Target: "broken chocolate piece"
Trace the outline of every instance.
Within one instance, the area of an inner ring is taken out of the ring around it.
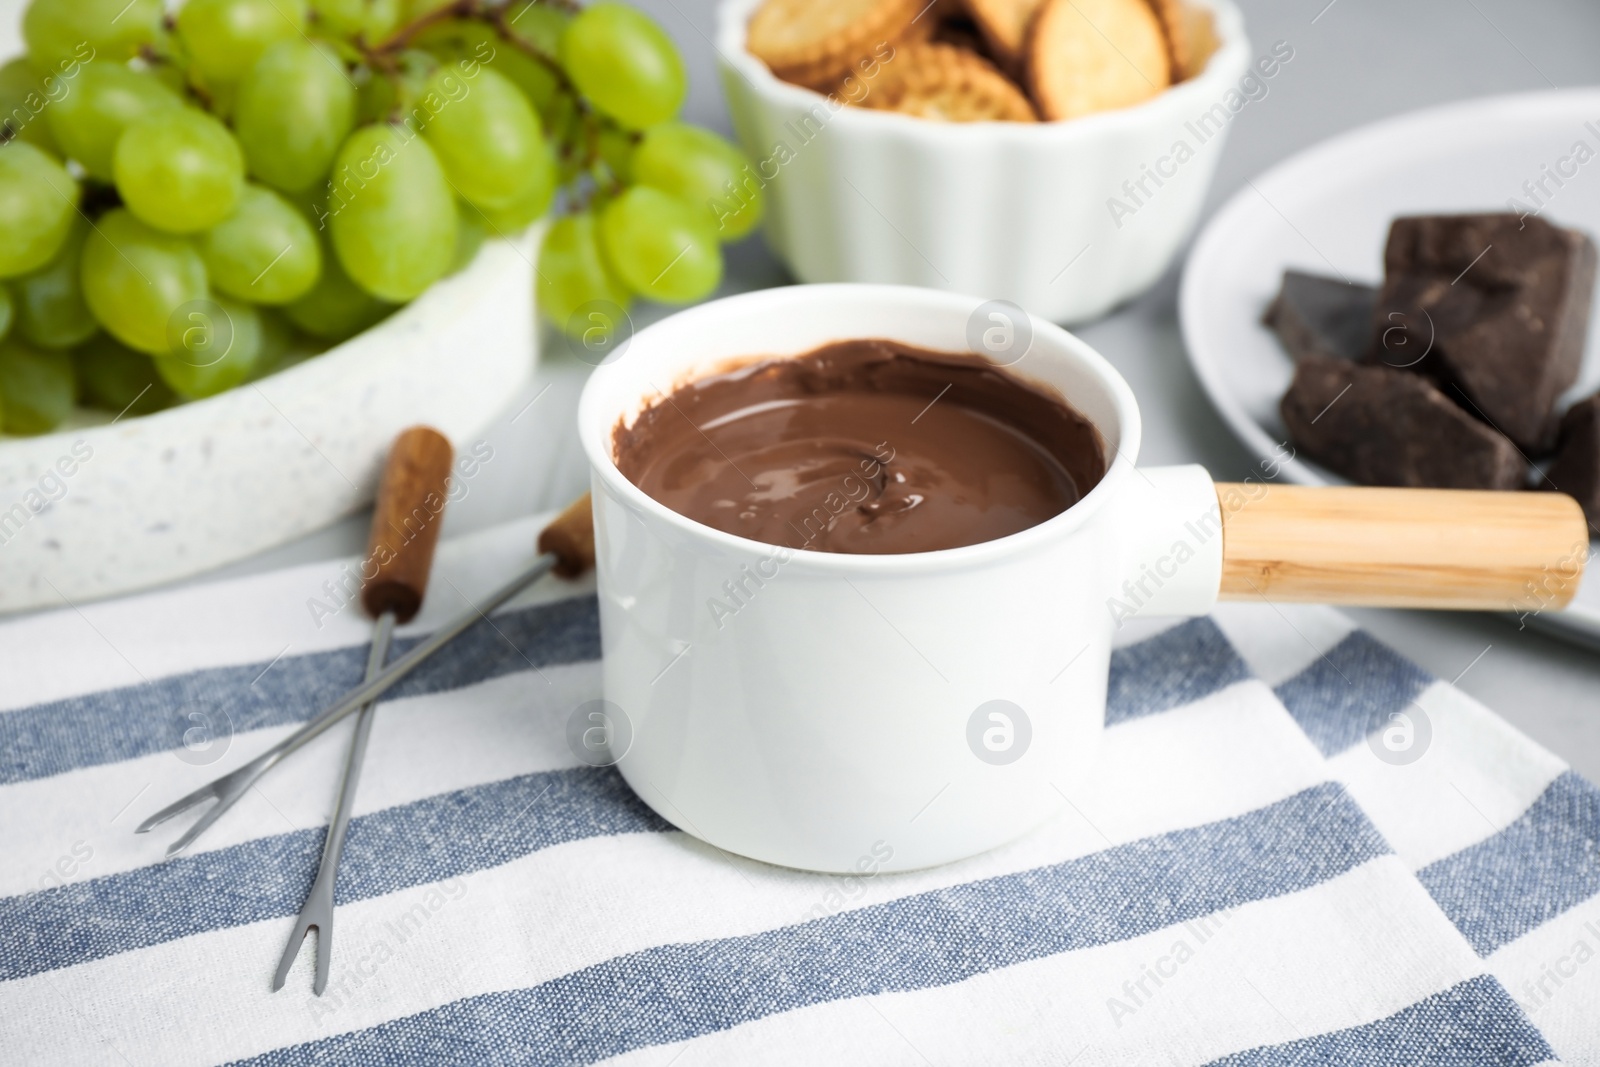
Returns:
[[[1566,413],[1561,424],[1560,445],[1554,461],[1541,484],[1572,496],[1579,502],[1590,525],[1592,535],[1600,528],[1600,393],[1574,404]]]
[[[1279,292],[1263,316],[1263,323],[1274,329],[1285,348],[1296,361],[1311,355],[1354,360],[1363,355],[1368,346],[1378,290],[1374,287],[1294,270],[1285,270]]]
[[[1585,234],[1514,214],[1402,217],[1392,223],[1385,252],[1385,280],[1376,304],[1369,361],[1426,375],[1470,411],[1506,435],[1528,454],[1545,453],[1554,445],[1559,423],[1553,411],[1557,397],[1577,379],[1586,334],[1596,266],[1595,246]]]
[[[1527,466],[1511,442],[1455,405],[1425,377],[1404,371],[1312,355],[1301,361],[1279,408],[1293,443],[1308,456],[1348,479],[1364,485],[1509,490],[1523,487]]]

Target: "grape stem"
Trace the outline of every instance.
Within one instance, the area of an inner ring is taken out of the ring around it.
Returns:
[[[484,7],[479,0],[455,0],[455,2],[436,8],[394,31],[384,40],[363,49],[369,56],[391,56],[403,50],[417,34],[436,24],[454,19],[465,19],[484,16]]]
[[[533,58],[548,70],[557,82],[558,89],[572,95],[582,107],[582,101],[557,58],[516,34],[506,16],[510,3],[488,4],[480,0],[457,0],[451,3],[438,7],[396,30],[382,41],[370,46],[358,39],[357,46],[368,63],[393,78],[398,72],[394,57],[406,48],[416,36],[432,26],[453,20],[475,19],[489,23],[504,41]],[[571,0],[531,0],[570,12],[580,10],[579,5]]]
[[[550,71],[557,81],[559,89],[576,95],[575,88],[557,58],[547,53],[529,41],[522,38],[515,33],[506,17],[506,6],[493,8],[488,14],[488,18],[502,39],[534,59]]]

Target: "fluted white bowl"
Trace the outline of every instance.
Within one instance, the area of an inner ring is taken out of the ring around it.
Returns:
[[[327,351],[255,383],[149,415],[66,429],[37,437],[0,437],[0,612],[61,606],[182,578],[251,555],[326,525],[370,502],[388,445],[405,426],[428,422],[463,448],[532,376],[537,362],[532,265],[539,227],[515,239],[487,241],[473,262],[376,326]]]
[[[725,0],[719,11],[718,49],[733,126],[753,162],[752,180],[765,188],[767,241],[799,280],[909,284],[1008,300],[1055,322],[1077,322],[1097,317],[1156,282],[1196,223],[1232,118],[1245,72],[1254,70],[1241,14],[1230,0],[1201,0],[1211,12],[1219,46],[1201,73],[1134,107],[1052,123],[945,123],[829,102],[830,98],[781,80],[745,48],[746,23],[763,0]],[[1192,153],[1179,163],[1173,150],[1181,140]]]

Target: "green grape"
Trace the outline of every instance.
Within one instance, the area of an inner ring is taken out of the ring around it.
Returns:
[[[486,223],[482,214],[475,208],[462,202],[458,204],[458,232],[456,251],[452,262],[451,273],[455,273],[469,265],[476,256],[486,235]]]
[[[315,185],[307,189],[294,192],[278,192],[282,199],[311,224],[314,230],[325,230],[327,214],[327,187]]]
[[[199,245],[213,290],[257,304],[279,305],[302,297],[315,283],[321,269],[321,250],[309,221],[287,201],[261,186],[246,185],[235,213],[201,236]]]
[[[324,246],[322,250],[322,271],[317,285],[301,299],[284,307],[283,312],[292,323],[313,337],[332,342],[342,341],[374,325],[395,309],[393,305],[382,301],[363,290],[348,276],[331,248]]]
[[[336,157],[329,197],[329,221],[333,244],[344,269],[359,286],[381,299],[397,302],[413,299],[450,269],[457,243],[457,212],[453,192],[427,140],[392,125],[363,127],[351,135]]]
[[[572,17],[570,12],[546,0],[513,0],[506,6],[504,24],[512,35],[547,56],[554,56],[559,52],[561,37]]]
[[[0,279],[28,273],[46,264],[56,255],[76,218],[79,193],[77,183],[59,163],[32,144],[17,142],[0,147],[0,233],[5,237],[0,243]]]
[[[605,301],[625,307],[631,294],[606,266],[599,248],[596,218],[588,211],[561,218],[553,223],[545,237],[539,255],[536,286],[536,298],[540,310],[552,323],[564,329],[572,329],[573,315],[581,305],[594,301]]]
[[[302,346],[297,345],[294,328],[280,312],[267,308],[257,308],[261,331],[260,352],[246,381],[256,381],[276,373],[302,361],[308,354]]]
[[[70,82],[54,76],[43,77],[25,57],[18,57],[0,66],[0,121],[12,136],[31,144],[53,155],[60,155],[60,150],[42,113],[57,99],[71,91]],[[78,70],[74,67],[73,78]]]
[[[81,164],[91,177],[108,182],[112,180],[112,157],[117,142],[128,125],[154,111],[182,107],[182,99],[158,79],[125,66],[96,62],[82,66],[72,91],[45,110],[46,120],[55,139],[67,156]]]
[[[596,141],[599,156],[616,180],[623,184],[634,184],[633,168],[637,142],[636,135],[607,124],[600,129]]]
[[[542,145],[538,158],[530,170],[530,183],[519,200],[503,209],[484,211],[482,216],[487,226],[497,235],[504,236],[519,232],[546,213],[553,199],[556,187],[556,168],[552,152],[547,143]]]
[[[116,186],[127,208],[148,225],[174,233],[193,233],[208,229],[234,213],[244,185],[244,155],[227,127],[210,115],[193,108],[158,111],[130,125],[116,146],[112,163]]]
[[[221,393],[242,383],[248,378],[262,353],[263,329],[259,314],[253,306],[217,297],[210,308],[186,312],[186,324],[174,324],[170,354],[154,359],[157,372],[178,395],[188,399],[201,399]]]
[[[397,109],[399,98],[394,80],[387,76],[362,68],[356,72],[356,126],[368,125],[376,122],[389,121]]]
[[[400,22],[402,15],[400,0],[310,0],[310,9],[315,20],[317,33],[327,37],[344,38],[360,37],[369,43],[378,43],[388,36]]]
[[[84,301],[81,279],[81,261],[83,248],[90,229],[88,221],[80,217],[75,219],[59,252],[51,262],[40,270],[17,279],[14,284],[18,307],[18,326],[21,336],[36,346],[53,349],[74,347],[92,336],[100,329]]]
[[[646,132],[631,159],[633,181],[662,190],[707,213],[708,218],[721,241],[730,241],[744,236],[760,221],[763,204],[759,188],[753,180],[747,160],[735,146],[708,130],[676,122],[658,125]]]
[[[33,0],[23,17],[23,35],[32,58],[40,65],[52,65],[71,58],[82,60],[95,56],[111,62],[120,62],[134,56],[143,45],[153,42],[158,36],[163,15],[163,0]]]
[[[696,300],[714,291],[721,278],[722,260],[714,232],[704,213],[657,189],[642,185],[631,187],[604,207],[599,216],[600,243],[606,262],[629,287],[652,300],[675,303]]]
[[[454,0],[403,0],[402,7],[404,21],[410,22],[450,5]]]
[[[356,90],[341,61],[330,47],[296,40],[280,42],[267,49],[240,84],[233,112],[233,123],[252,174],[261,181],[289,193],[310,188],[326,175],[339,148],[356,124]]]
[[[14,340],[0,348],[0,399],[4,412],[4,431],[11,434],[33,435],[47,432],[59,425],[72,411],[78,393],[71,357],[66,353],[42,353]]]
[[[87,405],[120,414],[139,415],[148,414],[172,405],[176,396],[160,376],[151,357],[128,348],[107,334],[101,334],[74,351],[74,362],[84,401]]]
[[[186,68],[177,61],[170,61],[150,64],[144,67],[144,73],[164,86],[171,92],[180,98],[186,100],[192,88]],[[220,108],[214,99],[212,107],[219,114],[231,114],[231,99],[229,99],[225,110]]]
[[[208,299],[207,273],[199,252],[188,238],[168,234],[145,225],[125,209],[115,209],[102,216],[86,240],[82,255],[81,278],[85,300],[99,323],[122,342],[142,352],[159,356],[168,352],[168,323],[183,306]]]
[[[518,87],[538,111],[542,112],[555,99],[561,83],[558,73],[552,66],[515,47],[509,47],[492,25],[478,20],[449,19],[435,23],[425,28],[413,38],[412,43],[436,56],[441,62],[453,65],[471,80],[479,69],[492,69]],[[545,52],[554,56],[554,44]],[[553,11],[547,3],[538,6]],[[568,16],[561,14],[563,22]]]
[[[306,22],[305,0],[186,0],[176,15],[176,31],[187,50],[193,67],[212,90],[235,84],[245,75],[267,47],[279,41],[302,39]]]
[[[675,117],[684,100],[687,84],[683,64],[672,41],[656,23],[633,7],[611,0],[603,0],[586,8],[566,26],[560,41],[560,61],[577,88],[597,110],[630,128],[642,129]]]
[[[452,67],[441,67],[426,82],[413,115],[425,116],[420,127],[452,186],[466,201],[486,210],[506,209],[525,199],[530,185],[543,177],[542,165],[547,158],[539,118],[528,101],[512,82],[491,70],[481,69],[471,83]],[[437,101],[437,112],[428,113]]]
[[[0,342],[4,339],[10,331],[16,316],[15,302],[10,290],[6,285],[0,283]]]

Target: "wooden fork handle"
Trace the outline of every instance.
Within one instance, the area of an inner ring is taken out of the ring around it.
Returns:
[[[537,542],[537,550],[541,553],[553,553],[559,558],[553,569],[557,575],[574,579],[595,565],[595,546],[591,494],[587,492],[556,517],[541,533]]]
[[[426,591],[432,558],[444,517],[453,452],[450,442],[438,431],[426,426],[414,426],[402,432],[392,445],[383,472],[374,509],[367,554],[362,561],[362,605],[374,619],[390,611],[399,623],[407,622],[418,612]]]
[[[1218,483],[1223,530],[1222,598],[1378,606],[1515,611],[1555,610],[1566,605],[1577,590],[1589,552],[1589,530],[1576,500],[1559,493],[1351,487],[1302,487],[1259,483]]]

